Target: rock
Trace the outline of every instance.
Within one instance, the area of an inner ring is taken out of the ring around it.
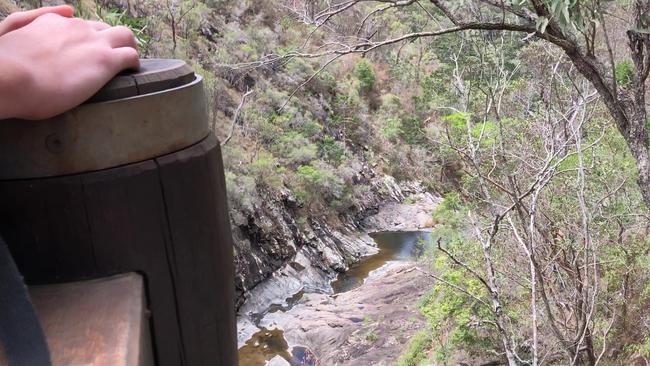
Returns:
[[[401,199],[399,186],[393,178],[378,177],[366,163],[354,167],[354,175],[360,184],[367,184],[372,187],[356,207],[350,207],[347,214],[340,217],[340,222],[332,224],[323,217],[314,216],[306,222],[298,222],[295,215],[297,203],[288,190],[279,194],[262,191],[258,192],[260,196],[250,206],[231,212],[235,245],[235,261],[237,308],[241,307],[246,300],[253,297],[251,291],[277,271],[282,270],[285,264],[292,261],[305,248],[309,264],[330,276],[347,269],[349,264],[356,261],[362,256],[371,254],[374,247],[373,241],[359,234],[361,221],[387,200],[394,200],[390,196]],[[390,188],[385,188],[384,179]]]
[[[398,202],[391,202],[386,204],[379,209],[377,213],[364,219],[363,226],[372,231],[384,231],[397,230],[401,231],[422,230],[429,230],[434,224],[432,216],[433,211],[441,199],[423,191],[416,191],[419,189],[417,184],[409,184],[409,192],[413,192],[408,197],[414,201],[410,204],[406,204]],[[402,195],[405,193],[400,191]]]
[[[419,327],[403,324],[417,312],[413,306],[431,280],[419,272],[400,267],[385,266],[372,272],[363,285],[354,290],[332,296],[331,282],[339,272],[344,271],[361,258],[378,252],[376,245],[368,235],[359,233],[363,226],[365,231],[415,230],[431,227],[433,223],[431,213],[440,200],[428,193],[417,183],[398,184],[392,177],[378,177],[373,184],[387,192],[382,200],[389,198],[392,202],[380,206],[371,204],[362,210],[368,214],[342,217],[340,225],[334,227],[318,218],[310,219],[308,223],[298,224],[288,209],[274,198],[267,201],[253,212],[236,219],[239,225],[235,228],[238,305],[238,339],[240,346],[261,327],[269,329],[283,329],[290,347],[304,345],[313,350],[320,360],[341,365],[370,364],[396,359],[394,337],[388,338],[382,333],[391,334],[400,323],[408,330],[400,339],[405,341]],[[390,316],[392,321],[367,323],[366,319]],[[371,343],[366,339],[369,332],[380,334]],[[271,306],[285,310],[268,313]],[[284,204],[290,205],[290,198],[284,197]],[[400,203],[409,196],[408,204]]]
[[[268,362],[267,361],[266,366],[290,366],[290,363],[280,356],[276,356]]]
[[[359,287],[348,292],[340,293],[336,297],[326,294],[310,294],[308,299],[296,305],[286,312],[268,313],[261,321],[260,326],[265,327],[269,324],[276,324],[284,330],[285,337],[289,345],[302,345],[314,352],[321,365],[361,365],[392,364],[400,354],[394,350],[402,349],[413,334],[424,327],[426,322],[418,313],[415,306],[421,294],[420,289],[431,287],[431,281],[424,273],[414,270],[416,265],[409,262],[391,262],[387,269],[374,273]],[[368,334],[373,334],[373,341],[369,340]]]
[[[254,334],[260,330],[249,318],[241,316],[237,318],[237,330],[238,348],[241,348]]]
[[[356,262],[362,257],[376,253],[377,249],[373,241],[363,233],[366,228],[373,231],[392,230],[408,230],[432,227],[431,212],[439,200],[425,191],[419,182],[398,182],[391,176],[377,174],[366,163],[354,167],[356,180],[361,184],[368,184],[371,188],[364,198],[335,224],[328,223],[325,218],[314,217],[305,222],[298,222],[295,216],[296,202],[289,191],[273,194],[263,191],[259,192],[261,199],[247,209],[231,213],[235,243],[235,257],[237,309],[243,313],[264,311],[263,304],[281,304],[285,299],[302,290],[327,291],[328,283],[339,272],[347,270],[350,264]],[[286,265],[292,261],[306,268],[302,271],[295,266],[293,271],[287,270]],[[407,196],[414,204],[400,204]],[[244,305],[250,298],[255,304]],[[277,280],[279,276],[290,277],[283,280]]]
[[[273,305],[288,306],[287,300],[301,291],[331,293],[330,281],[338,274],[332,268],[342,271],[347,269],[346,258],[353,257],[357,260],[363,256],[374,254],[378,251],[375,243],[367,235],[347,234],[331,230],[326,239],[317,239],[312,242],[313,246],[303,246],[293,258],[287,261],[283,267],[271,274],[269,278],[247,292],[247,300],[239,309],[239,315],[252,316],[265,313]],[[319,225],[319,230],[330,230],[329,228]]]

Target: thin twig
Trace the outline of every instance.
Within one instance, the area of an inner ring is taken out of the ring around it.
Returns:
[[[239,118],[240,113],[246,101],[246,98],[251,95],[254,91],[255,90],[247,90],[247,92],[243,95],[237,108],[235,111],[230,129],[229,133],[225,140],[221,143],[221,146],[225,146],[231,139],[233,136],[236,124]]]

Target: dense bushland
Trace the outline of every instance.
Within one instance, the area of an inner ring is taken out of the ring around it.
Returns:
[[[513,17],[537,21],[530,34],[474,29],[431,37],[414,36],[376,46],[383,41],[427,30],[443,21],[462,24],[435,1],[370,1],[345,8],[350,2],[302,1],[164,1],[81,1],[80,14],[133,27],[147,56],[186,58],[206,79],[215,133],[222,139],[233,225],[245,227],[258,208],[270,200],[284,202],[303,223],[318,215],[332,222],[367,205],[376,189],[367,177],[383,173],[405,180],[416,179],[445,198],[434,214],[435,234],[425,264],[432,279],[432,290],[418,305],[431,327],[415,336],[400,360],[399,365],[478,363],[606,365],[645,364],[650,358],[650,318],[645,310],[650,304],[650,271],[647,210],[639,183],[639,156],[630,154],[629,138],[594,84],[562,48],[538,38],[567,36],[569,28],[583,34],[592,57],[609,54],[612,74],[608,81],[623,95],[641,86],[637,65],[626,49],[626,22],[635,6],[646,2],[615,1],[562,2],[554,1],[460,1],[452,10],[485,22]],[[553,9],[546,17],[533,15],[530,4]],[[609,39],[598,32],[604,24],[615,31]],[[336,53],[329,50],[350,44],[359,46]],[[641,28],[631,34],[648,34]]]

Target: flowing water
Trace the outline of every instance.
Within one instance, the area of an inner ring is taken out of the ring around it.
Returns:
[[[337,293],[349,291],[361,285],[371,272],[380,268],[390,261],[408,260],[416,258],[420,256],[424,247],[424,243],[429,237],[430,233],[414,231],[415,232],[382,232],[369,234],[377,244],[379,251],[377,254],[364,258],[345,272],[338,275],[337,279],[332,284],[333,292]]]
[[[418,257],[424,249],[424,244],[428,239],[430,234],[426,232],[412,231],[414,232],[382,232],[370,234],[377,244],[379,250],[377,254],[363,258],[360,262],[354,265],[347,271],[338,275],[336,280],[332,282],[333,293],[339,293],[349,291],[363,284],[371,272],[379,269],[391,261],[410,260]],[[263,366],[274,357],[279,356],[288,361],[291,366],[316,366],[316,359],[309,349],[299,346],[294,346],[290,351],[282,330],[268,330],[263,328],[255,334],[239,349],[239,366]],[[271,305],[268,312],[287,311],[302,298],[302,291],[287,300],[288,306]],[[261,319],[265,314],[261,314],[255,320]]]

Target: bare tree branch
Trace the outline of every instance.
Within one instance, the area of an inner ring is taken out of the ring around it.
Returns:
[[[247,90],[242,96],[240,102],[233,115],[233,117],[231,125],[229,132],[227,136],[221,144],[221,146],[225,146],[231,139],[233,136],[236,124],[239,119],[240,113],[246,101],[246,98],[252,94],[253,94],[254,90]]]

